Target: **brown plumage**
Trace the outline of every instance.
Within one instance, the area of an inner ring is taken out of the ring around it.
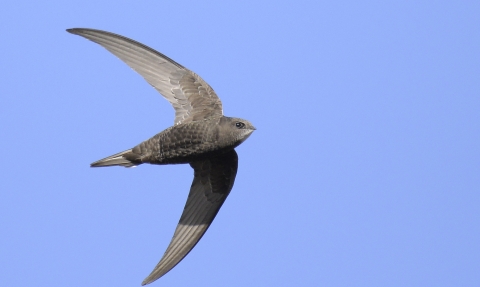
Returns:
[[[122,60],[138,73],[170,102],[175,110],[175,118],[173,126],[132,148],[92,163],[92,167],[116,166],[133,167],[144,163],[157,164],[176,164],[189,163],[194,170],[194,178],[185,207],[172,239],[160,261],[148,277],[143,281],[142,286],[150,283],[167,273],[189,253],[209,227],[233,186],[238,166],[238,158],[234,148],[247,139],[255,129],[251,123],[242,119],[223,116],[222,103],[211,87],[197,75],[164,55],[142,44],[122,36],[99,30],[81,29],[67,29],[71,34],[77,34],[101,45]]]

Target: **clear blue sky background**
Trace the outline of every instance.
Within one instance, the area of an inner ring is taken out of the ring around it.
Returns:
[[[113,31],[147,44],[201,75],[220,94],[226,115],[247,118],[258,129],[238,150],[240,161],[235,187],[207,234],[185,260],[153,286],[480,286],[480,1],[96,1],[6,1],[0,11],[0,130],[1,134],[0,229],[0,286],[138,286],[158,262],[173,234],[189,190],[193,174],[189,165],[91,169],[89,163],[133,146],[173,124],[173,108],[137,74],[99,45],[65,32],[65,28],[84,27]]]

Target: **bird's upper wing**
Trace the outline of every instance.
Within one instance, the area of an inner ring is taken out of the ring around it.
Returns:
[[[193,248],[201,238],[209,227],[233,186],[237,170],[238,162],[237,153],[233,150],[221,156],[192,163],[191,164],[194,170],[194,179],[191,188],[183,213],[177,226],[172,239],[163,256],[152,272],[142,283],[143,286],[156,280],[168,272],[184,258]]]
[[[138,73],[170,102],[175,110],[175,117],[174,124],[184,123],[192,121],[200,120],[214,116],[223,116],[222,103],[214,91],[201,77],[164,55],[140,43],[125,37],[112,33],[99,30],[79,28],[66,30],[73,34],[79,35],[99,44],[118,57]]]

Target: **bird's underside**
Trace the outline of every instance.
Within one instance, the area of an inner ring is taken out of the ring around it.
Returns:
[[[118,165],[128,167],[136,166],[144,163],[155,164],[177,164],[188,163],[210,157],[220,155],[232,149],[232,144],[228,141],[221,144],[218,139],[218,132],[217,124],[227,119],[217,118],[204,121],[198,121],[178,124],[171,127],[130,149],[113,155],[95,162],[90,165],[93,167],[100,167]]]
[[[130,167],[145,163],[158,164],[189,163],[194,171],[194,177],[184,209],[171,241],[163,256],[152,272],[141,284],[145,285],[151,283],[167,273],[189,253],[202,237],[212,222],[233,187],[238,165],[238,157],[234,148],[246,139],[256,129],[247,121],[238,122],[236,118],[223,117],[222,103],[211,87],[199,76],[162,54],[142,44],[122,36],[100,30],[82,29],[67,29],[70,33],[79,35],[99,44],[118,57],[138,73],[170,102],[175,110],[174,126],[133,148],[92,163],[91,167],[110,166],[119,166]],[[222,140],[218,130],[222,130],[233,139]],[[214,124],[212,119],[221,119]],[[225,144],[216,146],[220,142]],[[216,123],[221,122],[223,126]]]

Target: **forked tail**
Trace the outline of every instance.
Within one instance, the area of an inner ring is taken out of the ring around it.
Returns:
[[[138,159],[138,155],[133,153],[131,148],[128,150],[124,151],[113,155],[103,159],[97,161],[91,164],[91,167],[95,167],[116,166],[133,167],[143,163]]]

